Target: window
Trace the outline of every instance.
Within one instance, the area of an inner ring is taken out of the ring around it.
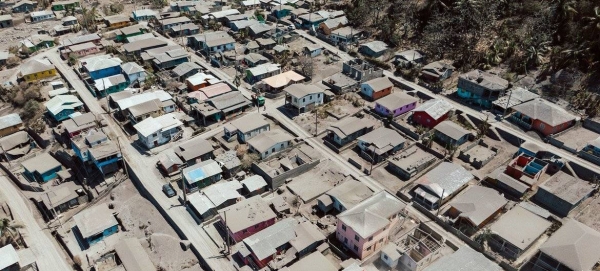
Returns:
[[[355,240],[358,241],[359,241],[359,238],[357,234],[355,234]]]
[[[312,100],[313,98],[312,94],[309,99]]]
[[[386,261],[387,260],[389,259],[387,255],[384,254],[383,257]]]
[[[275,152],[275,148],[272,148],[272,152]]]
[[[369,246],[369,248],[368,246],[366,250],[369,251],[371,250],[371,246]]]
[[[265,155],[268,155],[268,151],[267,152],[266,150]]]
[[[302,102],[305,102],[306,99],[304,98],[303,97]]]
[[[358,251],[358,246],[357,245],[353,245],[355,246],[353,247],[355,251]]]
[[[345,236],[344,241],[344,243],[347,244],[348,242],[348,240]]]
[[[346,226],[345,225],[341,225],[343,226],[341,227],[343,231],[346,231]]]
[[[255,225],[254,227],[256,230],[259,226],[260,225]]]
[[[373,237],[371,237],[367,240],[370,241],[374,240],[373,239]]]
[[[242,232],[243,234],[244,232],[244,234],[248,232],[247,228],[246,230],[245,228]]]
[[[383,238],[379,240],[379,243],[382,243],[383,242]]]

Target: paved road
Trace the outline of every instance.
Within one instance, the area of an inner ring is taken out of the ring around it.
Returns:
[[[155,176],[152,170],[147,169],[154,168],[156,164],[150,163],[146,155],[142,154],[131,144],[127,135],[122,131],[117,123],[111,118],[107,117],[108,129],[117,138],[112,140],[120,140],[124,157],[128,161],[136,161],[133,163],[128,163],[144,187],[156,201],[169,217],[177,226],[205,260],[212,270],[234,271],[235,269],[227,259],[223,257],[208,235],[197,225],[185,208],[177,205],[179,204],[173,199],[169,199],[162,192],[163,181]],[[97,100],[85,86],[72,69],[60,59],[57,53],[50,53],[46,55],[56,67],[76,90],[84,102],[93,113],[98,115],[106,113],[100,106]]]
[[[573,154],[550,144],[544,143],[522,131],[514,128],[511,125],[504,122],[495,122],[491,119],[490,124],[494,127],[499,128],[511,133],[527,141],[536,142],[541,145],[550,152],[569,160],[573,161],[581,165],[597,172],[600,174],[600,166],[583,159]],[[436,94],[425,88],[417,84],[395,76],[392,72],[385,70],[384,75],[395,78],[416,90],[426,93],[433,97],[444,99],[451,103],[454,107],[481,119],[485,119],[487,115],[480,111],[478,111],[455,101],[444,96]],[[339,55],[344,60],[354,59],[355,58],[346,53],[318,38],[300,30],[296,30],[297,33],[310,40]]]
[[[52,241],[52,236],[48,233],[42,230],[34,217],[29,206],[19,190],[15,187],[14,183],[5,176],[0,176],[0,187],[2,187],[2,193],[7,200],[16,221],[25,227],[27,235],[25,238],[29,240],[28,244],[36,258],[37,264],[40,271],[61,271],[72,270],[61,250],[56,243]]]

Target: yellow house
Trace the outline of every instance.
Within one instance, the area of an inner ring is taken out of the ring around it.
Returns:
[[[54,65],[47,59],[33,59],[21,65],[20,70],[20,76],[27,82],[31,82],[46,78],[52,77],[58,75]]]
[[[110,16],[104,17],[104,19],[106,26],[112,29],[114,29],[124,27],[129,25],[130,21],[128,17],[121,15],[112,15],[114,16]]]

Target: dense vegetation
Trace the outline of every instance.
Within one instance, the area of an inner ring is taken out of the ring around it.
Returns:
[[[415,48],[427,53],[429,60],[452,59],[459,70],[464,71],[476,68],[487,69],[497,66],[505,67],[509,74],[528,74],[536,70],[537,79],[542,80],[558,71],[563,71],[563,80],[566,74],[566,83],[544,89],[543,94],[568,98],[577,106],[588,109],[584,104],[577,104],[576,99],[590,101],[588,91],[596,93],[600,90],[598,86],[600,65],[600,2],[596,0],[352,0],[344,7],[352,25],[365,30],[391,45],[402,49]]]

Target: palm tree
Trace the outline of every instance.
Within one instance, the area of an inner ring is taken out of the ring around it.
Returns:
[[[14,245],[18,248],[20,248],[20,244],[21,242],[20,237],[17,237],[18,233],[18,229],[23,228],[23,226],[21,225],[15,224],[11,222],[8,218],[3,218],[5,219],[0,220],[0,247],[2,247],[9,244],[13,244]]]

